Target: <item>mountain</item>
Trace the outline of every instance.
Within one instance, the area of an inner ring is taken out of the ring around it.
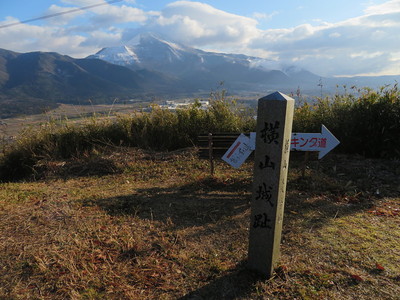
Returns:
[[[56,53],[33,52],[21,54],[5,50],[0,50],[0,92],[9,95],[26,95],[30,97],[62,102],[68,102],[74,99],[103,98],[125,96],[130,93],[137,94],[155,91],[159,88],[164,89],[177,81],[163,74],[146,70],[133,70],[101,60],[85,59],[76,59]]]
[[[169,41],[151,33],[144,33],[137,36],[126,45],[115,47],[104,48],[97,53],[86,58],[105,60],[111,63],[128,67],[133,70],[141,69],[156,70],[180,79],[188,88],[196,90],[204,89],[209,90],[219,82],[223,81],[225,85],[230,91],[257,90],[264,90],[270,88],[297,87],[298,85],[307,84],[311,81],[317,85],[319,76],[305,70],[299,69],[295,72],[294,67],[285,69],[289,71],[266,68],[271,62],[265,59],[238,54],[231,54],[208,52],[193,48],[177,43]]]
[[[238,95],[261,95],[278,90],[288,94],[295,93],[299,88],[303,96],[310,95],[331,94],[337,92],[337,86],[351,86],[376,88],[386,84],[392,84],[400,80],[399,76],[337,78],[324,78],[296,66],[277,67],[276,62],[257,57],[235,54],[208,52],[173,42],[151,33],[144,33],[138,35],[126,44],[121,46],[104,48],[98,52],[83,59],[78,59],[52,52],[42,52],[20,53],[0,49],[0,114],[2,118],[20,113],[38,113],[45,107],[54,107],[59,103],[90,103],[112,103],[115,98],[123,99],[140,98],[147,100],[157,97],[196,96],[208,94],[222,82],[227,90]]]
[[[23,111],[36,112],[44,106],[54,107],[56,103],[88,103],[89,98],[94,103],[111,103],[116,97],[125,99],[140,95],[146,95],[174,92],[185,91],[177,79],[158,72],[146,70],[135,70],[109,63],[103,60],[85,59],[76,59],[56,53],[35,52],[27,53],[17,53],[0,48],[0,115],[3,117],[19,111],[17,103],[25,103]]]
[[[369,76],[324,78],[304,69],[291,65],[277,67],[275,62],[262,58],[237,54],[232,54],[208,52],[193,48],[165,39],[154,33],[141,33],[123,46],[104,48],[95,54],[87,57],[91,59],[100,59],[115,64],[128,67],[133,70],[144,69],[161,72],[180,80],[181,84],[189,90],[194,91],[209,91],[220,82],[224,82],[224,87],[235,93],[265,93],[271,90],[279,90],[288,94],[293,93],[299,88],[303,94],[314,95],[320,95],[322,86],[324,94],[331,94],[338,91],[337,86],[350,86],[378,88],[388,84],[394,84],[400,80],[400,76]]]

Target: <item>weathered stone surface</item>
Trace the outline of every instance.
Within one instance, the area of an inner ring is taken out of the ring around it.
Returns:
[[[258,108],[253,186],[248,260],[248,267],[270,277],[278,260],[281,236],[289,159],[291,135],[294,109],[294,100],[288,96],[278,92],[273,93],[258,100]]]

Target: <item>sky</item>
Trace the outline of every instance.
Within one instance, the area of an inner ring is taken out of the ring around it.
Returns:
[[[278,67],[295,66],[309,70],[321,76],[392,75],[400,75],[400,0],[338,0],[332,1],[310,0],[287,0],[283,1],[259,0],[234,1],[230,0],[180,1],[156,0],[64,0],[52,1],[0,0],[0,48],[20,52],[42,51],[58,53],[80,58],[93,54],[105,47],[127,44],[137,33],[150,31],[157,33],[166,38],[183,44],[208,51],[243,54],[265,58]],[[58,14],[52,17],[29,21],[54,14]],[[64,13],[71,10],[75,12]]]

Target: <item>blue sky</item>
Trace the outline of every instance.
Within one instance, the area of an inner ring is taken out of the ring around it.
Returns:
[[[109,4],[104,0],[86,0],[32,1],[18,0],[8,1],[0,0],[0,48],[21,52],[38,51],[54,51],[74,57],[84,57],[94,53],[104,47],[126,44],[140,31],[153,31],[177,42],[205,50],[244,54],[263,57],[271,60],[271,65],[283,66],[294,65],[305,68],[322,76],[383,75],[400,74],[400,0],[338,0],[332,1],[310,0],[301,1],[291,0],[279,1],[257,0],[236,1],[228,0],[185,1],[149,0],[122,0]],[[6,25],[64,11],[101,3],[105,5],[55,17],[8,27]]]

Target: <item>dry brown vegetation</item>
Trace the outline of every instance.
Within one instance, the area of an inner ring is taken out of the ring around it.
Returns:
[[[221,162],[217,162],[215,177],[210,177],[208,162],[197,158],[195,149],[173,152],[151,152],[130,148],[113,148],[106,151],[77,159],[41,161],[33,180],[0,184],[0,299],[355,299],[396,299],[400,292],[400,162],[395,160],[376,160],[330,154],[321,161],[310,161],[305,176],[301,176],[302,155],[292,154],[286,203],[280,264],[272,278],[267,280],[252,273],[246,269],[252,165],[250,161],[238,171]]]
[[[113,116],[118,113],[122,113],[126,114],[134,112],[141,108],[148,107],[147,101],[142,103],[125,104],[103,105],[78,105],[60,104],[58,108],[49,111],[41,114],[25,115],[1,120],[0,127],[0,137],[6,139],[13,136],[17,136],[20,132],[28,127],[31,127],[35,128],[52,120],[59,121],[63,121],[67,120],[74,121],[79,121],[86,120],[88,116],[96,115],[99,116],[107,116],[111,115]],[[1,145],[1,138],[0,143]]]
[[[51,122],[43,122],[34,116],[28,121],[34,128],[26,131],[13,144],[3,144],[0,153],[0,263],[0,299],[397,299],[400,292],[400,163],[398,159],[399,93],[397,86],[376,91],[360,90],[360,98],[347,94],[330,99],[321,99],[312,106],[305,104],[296,109],[294,127],[297,132],[317,132],[323,122],[342,141],[335,153],[358,153],[387,159],[366,159],[360,156],[330,154],[321,161],[312,160],[302,177],[303,154],[291,153],[280,262],[273,277],[268,280],[246,270],[252,165],[250,161],[237,171],[218,160],[215,175],[210,178],[208,160],[198,159],[196,149],[172,150],[193,145],[198,132],[244,132],[252,130],[252,124],[241,109],[233,110],[223,96],[214,98],[211,109],[205,112],[195,105],[175,113],[154,108],[150,114],[113,115],[109,113],[119,111],[118,107],[102,107],[102,114],[89,111],[75,114],[66,108],[65,118],[42,115]],[[1,125],[1,137],[14,128],[8,119],[9,126]],[[149,148],[171,152],[154,152],[120,146]],[[70,121],[79,121],[79,127]]]

